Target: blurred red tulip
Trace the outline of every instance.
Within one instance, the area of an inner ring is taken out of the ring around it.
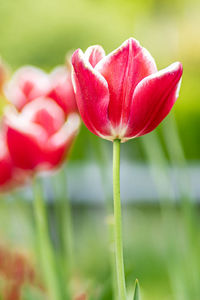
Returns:
[[[177,62],[158,72],[154,59],[146,49],[140,46],[139,42],[132,38],[126,41],[117,49],[106,56],[103,49],[99,46],[89,47],[84,54],[80,49],[76,50],[72,57],[73,73],[73,80],[77,103],[81,116],[85,124],[91,132],[101,137],[112,141],[119,138],[123,142],[130,139],[147,134],[158,126],[161,121],[165,118],[172,108],[177,99],[180,86],[180,81],[182,74],[182,64]]]
[[[10,102],[17,108],[20,112],[26,104],[34,100],[39,97],[47,97],[53,99],[64,111],[66,115],[72,112],[77,112],[77,109],[75,97],[71,80],[71,74],[65,66],[55,68],[49,75],[38,68],[30,66],[25,66],[16,71],[12,78],[5,86],[4,91],[5,95]]]
[[[41,97],[31,102],[24,107],[20,113],[11,109],[7,110],[4,121],[8,146],[12,159],[17,167],[28,170],[46,170],[54,168],[60,165],[64,159],[78,131],[80,123],[80,119],[77,113],[69,114],[66,122],[65,115],[63,111],[52,99]]]

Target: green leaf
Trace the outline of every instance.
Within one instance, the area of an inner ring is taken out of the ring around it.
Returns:
[[[136,279],[135,283],[135,287],[134,292],[133,300],[140,300],[140,292],[139,283],[137,279]]]

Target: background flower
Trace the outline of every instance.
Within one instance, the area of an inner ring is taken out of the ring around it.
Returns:
[[[13,110],[8,110],[5,116],[5,127],[8,146],[12,159],[17,167],[30,170],[43,169],[49,169],[58,167],[65,158],[77,133],[80,124],[78,115],[74,113],[69,115],[65,122],[65,116],[63,110],[52,100],[44,97],[36,99],[25,106],[20,113]]]
[[[31,66],[25,66],[18,69],[14,74],[10,80],[5,84],[4,91],[6,97],[19,111],[22,110],[25,105],[30,102],[41,96],[53,99],[63,110],[66,116],[72,112],[76,112],[77,108],[74,94],[71,79],[71,72],[64,66],[57,67],[49,74],[38,68]]]

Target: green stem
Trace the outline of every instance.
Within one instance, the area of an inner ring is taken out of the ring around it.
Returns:
[[[107,167],[109,163],[109,159],[107,155],[106,156],[107,152],[105,148],[105,144],[98,140],[96,138],[94,135],[90,135],[91,139],[92,145],[95,150],[96,159],[98,163],[101,175],[102,182],[105,199],[105,205],[107,218],[108,234],[108,240],[109,258],[111,273],[113,300],[117,300],[118,299],[117,294],[118,296],[117,287],[117,276],[116,272],[115,253],[113,248],[114,242],[114,223],[113,206],[112,193],[110,190],[109,180],[107,171]]]
[[[60,297],[56,273],[56,268],[54,258],[53,251],[48,232],[47,214],[46,213],[41,184],[35,177],[34,179],[33,189],[34,193],[34,208],[35,218],[37,233],[38,243],[40,258],[44,275],[44,279],[46,283],[50,296],[51,300],[59,300]]]
[[[74,259],[73,252],[74,254],[73,237],[73,231],[72,216],[71,207],[67,191],[67,181],[65,171],[65,167],[63,167],[54,181],[55,192],[57,211],[57,215],[58,221],[60,226],[59,231],[62,254],[66,264],[65,269],[67,275],[67,279],[69,279],[72,274],[74,266]]]
[[[121,212],[120,190],[120,140],[116,139],[113,143],[113,184],[114,206],[114,226],[115,248],[116,267],[117,271],[117,280],[118,286],[119,300],[126,300],[126,293],[125,276],[124,272],[123,251],[122,235]]]

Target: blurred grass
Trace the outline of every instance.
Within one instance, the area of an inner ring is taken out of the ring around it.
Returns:
[[[165,233],[160,214],[160,210],[158,206],[138,205],[130,205],[124,208],[123,216],[124,226],[125,264],[127,281],[129,289],[133,289],[133,285],[136,277],[138,278],[141,284],[143,299],[154,300],[162,299],[169,300],[175,299],[172,292],[166,266],[166,259],[170,260],[170,257],[166,257],[169,241]],[[78,290],[82,291],[86,290],[90,291],[96,297],[93,299],[111,299],[107,296],[111,294],[111,280],[109,268],[109,259],[107,250],[106,223],[105,215],[102,207],[89,207],[84,206],[73,206],[74,227],[75,231],[76,275],[73,280],[73,285]],[[9,206],[5,205],[4,201],[1,201],[0,218],[0,225],[3,230],[1,236],[11,247],[20,249],[27,252],[32,251],[32,244],[30,240],[33,235],[30,220],[16,204]],[[173,251],[178,252],[181,257],[187,249],[182,217],[179,208],[175,208],[171,221],[176,225],[173,227],[176,238],[173,245]],[[13,237],[16,233],[16,222],[14,221],[16,217],[21,223],[20,228],[26,228],[26,231],[21,232],[21,238],[17,237],[17,241]],[[38,264],[36,271],[40,274],[40,268]],[[31,259],[35,261],[34,254]],[[28,228],[30,230],[27,235]],[[101,296],[105,294],[105,298]]]

